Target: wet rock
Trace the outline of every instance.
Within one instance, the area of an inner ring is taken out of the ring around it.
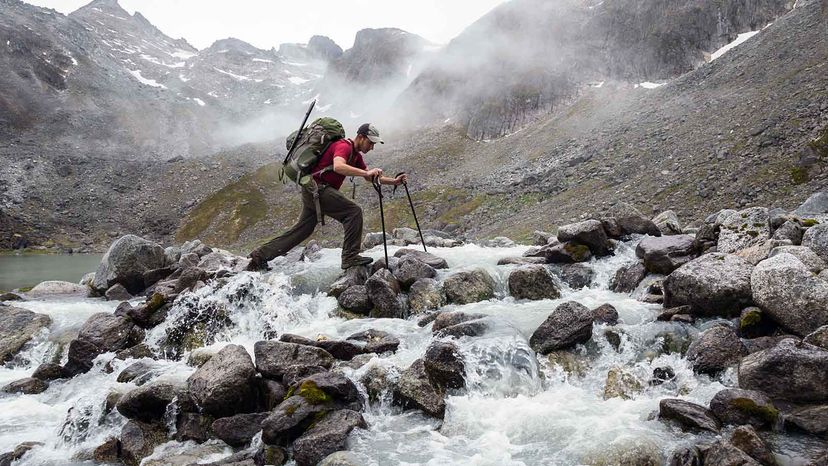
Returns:
[[[765,314],[760,308],[753,306],[742,310],[739,319],[738,333],[740,337],[747,338],[755,338],[769,334],[775,329],[775,325]]]
[[[147,384],[130,391],[118,401],[116,408],[124,417],[145,422],[160,421],[163,417],[166,411],[167,407],[177,395],[178,391],[176,387],[168,383],[161,382]]]
[[[386,332],[374,329],[370,329],[347,336],[346,340],[355,342],[358,344],[365,344],[362,348],[362,353],[376,353],[395,352],[399,346],[400,340],[396,337]]]
[[[156,269],[149,270],[143,274],[144,283],[145,289],[150,287],[159,281],[164,279],[168,277],[180,268],[177,264],[173,266],[168,266]],[[191,265],[194,266],[195,264]]]
[[[92,343],[96,346],[103,352],[117,351],[123,349],[133,346],[143,340],[143,331],[139,328],[128,318],[106,313],[96,313],[89,317],[80,330],[78,335],[78,339]]]
[[[725,389],[718,392],[710,402],[710,410],[723,424],[744,425],[750,425],[757,428],[772,428],[778,419],[779,413],[768,396],[761,392],[753,390],[733,389]]]
[[[65,378],[70,376],[61,365],[51,363],[43,363],[35,369],[31,377],[46,381],[50,381]]]
[[[157,244],[134,235],[126,235],[115,241],[104,256],[96,272],[92,287],[102,294],[113,285],[119,282],[131,293],[136,294],[144,289],[144,272],[166,266],[166,258],[163,248]]]
[[[139,386],[147,382],[151,376],[152,366],[144,362],[139,361],[139,362],[134,363],[122,370],[117,377],[117,382],[124,383],[132,382]]]
[[[746,355],[747,351],[738,336],[729,326],[717,325],[700,333],[697,338],[690,344],[686,356],[687,360],[692,363],[694,371],[713,375],[739,362],[742,356]]]
[[[237,256],[226,251],[214,251],[203,256],[197,265],[197,268],[201,269],[207,274],[213,276],[223,271],[231,273],[239,273],[245,270],[250,260],[245,257]]]
[[[715,417],[712,412],[702,406],[686,401],[678,399],[662,399],[659,403],[659,419],[665,419],[675,421],[685,430],[703,430],[718,433],[720,429],[719,421]]]
[[[342,292],[337,298],[338,303],[343,309],[363,314],[367,314],[374,307],[368,294],[367,286],[361,285],[354,285]]]
[[[312,402],[301,396],[291,396],[283,402],[262,421],[262,440],[269,445],[286,445],[301,435],[314,420],[317,416],[329,411],[335,407],[329,402]]]
[[[344,291],[353,286],[363,286],[369,277],[369,268],[366,266],[358,266],[346,269],[340,277],[332,284],[328,293],[330,296],[337,297]]]
[[[158,359],[157,355],[144,343],[141,343],[117,352],[114,359],[122,360],[147,358],[150,359]]]
[[[401,248],[394,255],[394,257],[402,258],[406,256],[411,256],[435,269],[444,269],[449,267],[446,260],[430,253],[413,249]]]
[[[659,314],[656,318],[657,321],[665,321],[663,322],[672,321],[673,316],[680,315],[686,315],[692,312],[692,308],[687,305],[680,306],[666,309]]]
[[[216,419],[212,424],[212,430],[216,437],[233,447],[242,447],[249,444],[255,435],[262,430],[261,425],[262,421],[268,417],[269,413],[265,412],[263,413],[242,414]]]
[[[805,432],[814,435],[820,435],[824,436],[828,431],[828,405],[815,405],[800,407],[785,415],[784,420],[786,428],[790,428]]]
[[[390,375],[388,369],[382,366],[376,366],[369,368],[359,381],[364,385],[369,399],[373,402],[381,400],[389,390],[394,386]]]
[[[628,293],[634,291],[647,275],[647,271],[642,263],[636,262],[622,267],[618,269],[609,284],[609,288],[613,291],[620,293]]]
[[[66,375],[72,376],[89,371],[93,366],[93,360],[103,352],[99,347],[87,341],[75,339],[71,341],[69,345],[68,356],[68,360],[64,368]]]
[[[257,369],[263,376],[277,380],[281,380],[287,369],[293,366],[319,366],[329,370],[336,360],[326,351],[320,348],[276,341],[259,341],[254,346],[254,351]]]
[[[828,264],[809,248],[802,246],[779,246],[771,250],[767,258],[770,258],[785,253],[791,254],[801,261],[811,272],[817,274],[824,269],[828,268]]]
[[[94,449],[92,455],[93,460],[98,463],[119,463],[118,454],[119,456],[120,443],[118,439],[113,437],[108,439],[103,443]]]
[[[530,345],[537,353],[546,354],[553,350],[567,348],[587,341],[591,338],[593,319],[592,314],[588,308],[574,301],[569,301],[559,305],[551,315],[535,330],[530,339]]]
[[[636,256],[643,260],[645,269],[652,273],[665,274],[669,274],[674,270],[692,260],[695,255],[695,250],[694,237],[690,235],[670,235],[672,236],[654,237],[645,237],[638,244],[636,248]]]
[[[438,314],[435,319],[432,328],[432,332],[436,334],[440,331],[447,328],[467,322],[481,319],[487,317],[485,314],[473,313],[466,313],[458,311],[453,312],[443,312]]]
[[[141,327],[147,329],[155,327],[164,321],[167,315],[168,306],[167,302],[173,299],[172,297],[159,292],[155,292],[144,302],[135,307],[130,306],[129,303],[121,303],[124,307],[125,313],[132,321]]]
[[[516,299],[540,300],[545,299],[556,299],[560,297],[560,289],[554,277],[544,265],[525,265],[517,268],[510,273],[508,280],[508,284],[511,295]]]
[[[48,296],[63,295],[76,295],[85,296],[87,291],[86,286],[64,281],[45,281],[38,284],[26,293],[27,296],[40,298]]]
[[[11,306],[0,306],[0,363],[4,362],[12,358],[29,340],[43,329],[51,325],[51,318],[42,314],[37,314],[31,311]]]
[[[587,246],[595,257],[609,255],[611,247],[606,233],[600,221],[596,220],[587,220],[580,222],[561,226],[558,230],[557,238],[562,244],[570,241]]]
[[[212,424],[214,420],[212,416],[195,413],[184,412],[179,414],[176,423],[176,432],[175,439],[181,442],[191,440],[200,443],[202,443],[214,437],[212,430]]]
[[[781,253],[758,264],[751,275],[751,285],[754,302],[786,330],[799,336],[803,336],[828,323],[828,283],[816,277],[801,261],[791,254]]]
[[[751,303],[751,274],[753,267],[743,259],[730,254],[710,253],[693,260],[673,271],[664,281],[664,307],[669,308],[684,305],[690,305],[695,316],[711,316],[736,314]]]
[[[828,351],[828,325],[820,327],[813,332],[807,335],[803,340],[804,342],[821,348]]]
[[[573,289],[579,289],[589,287],[596,275],[594,270],[586,264],[566,264],[560,267],[560,279]]]
[[[201,408],[203,412],[218,417],[232,415],[238,413],[249,412],[254,406],[255,394],[253,388],[253,380],[256,375],[256,370],[250,357],[244,348],[238,345],[228,345],[221,350],[187,379],[188,387],[192,398]]]
[[[354,428],[367,428],[367,424],[360,413],[350,410],[339,410],[328,414],[296,440],[293,445],[294,458],[298,466],[311,466],[315,465],[332,453],[345,449],[348,436]]]
[[[158,424],[149,424],[134,420],[130,420],[122,428],[120,437],[121,453],[121,458],[124,463],[129,466],[138,466],[142,459],[152,454],[155,447],[166,441],[166,433],[163,427]]]
[[[693,447],[682,447],[672,453],[668,462],[668,466],[702,466],[703,462],[702,454],[697,447],[691,446]]]
[[[653,373],[651,378],[648,384],[651,386],[658,386],[675,380],[676,376],[675,372],[672,367],[668,366],[663,366],[661,367],[657,367],[653,369]]]
[[[393,273],[394,277],[398,280],[403,289],[409,289],[417,280],[425,278],[434,278],[436,275],[436,270],[432,267],[418,259],[413,255],[410,254],[402,257]]]
[[[3,293],[0,293],[0,303],[4,302],[21,301],[25,301],[26,299],[22,296],[19,294],[11,292],[7,292]]]
[[[286,387],[290,387],[296,385],[302,380],[310,376],[315,374],[327,372],[329,369],[321,366],[292,365],[286,368],[282,377],[282,382]]]
[[[5,453],[0,455],[0,466],[11,466],[16,461],[22,458],[27,453],[36,447],[44,445],[40,442],[24,442],[17,445],[11,452]]]
[[[484,269],[477,269],[472,271],[458,272],[451,275],[444,280],[443,288],[448,302],[455,304],[468,304],[494,298],[494,282],[490,275]]]
[[[591,311],[594,322],[599,323],[604,323],[610,325],[616,325],[618,322],[618,313],[616,309],[610,303],[606,303],[592,310]]]
[[[287,393],[287,390],[283,384],[273,380],[262,378],[257,380],[258,384],[258,389],[260,400],[260,411],[271,411],[283,401]]]
[[[705,451],[703,457],[703,465],[730,466],[760,466],[760,463],[755,460],[741,450],[730,443],[723,440],[720,440],[709,446]]]
[[[127,301],[134,298],[133,297],[122,284],[117,283],[106,290],[105,295],[106,299],[112,301]]]
[[[749,354],[751,354],[771,348],[777,345],[781,341],[785,339],[792,339],[796,341],[800,341],[797,337],[790,335],[779,335],[777,336],[766,336],[749,339],[743,339],[743,343],[747,349]]]
[[[371,317],[378,318],[404,318],[406,310],[405,303],[400,296],[401,287],[398,281],[388,269],[380,269],[369,278],[366,282],[366,288],[370,299],[374,306],[370,313]]]
[[[429,278],[424,278],[418,280],[412,284],[408,294],[409,302],[409,309],[412,314],[419,314],[430,310],[434,310],[442,307],[445,303],[446,299],[441,287],[436,280]]]
[[[733,253],[762,243],[769,239],[770,235],[769,217],[767,208],[759,207],[753,207],[729,215],[721,222],[717,250],[722,253]]]
[[[498,260],[497,265],[521,265],[542,264],[546,264],[546,259],[542,257],[506,257]]]
[[[751,354],[742,359],[739,365],[738,376],[740,388],[762,391],[773,399],[783,399],[795,402],[809,402],[816,403],[828,401],[828,352],[817,347],[791,339],[785,339],[772,348]]]
[[[409,368],[402,372],[397,386],[394,393],[394,402],[406,409],[419,409],[431,416],[442,419],[445,412],[444,392],[430,383],[423,359],[417,359]]]
[[[332,453],[323,459],[318,466],[359,466],[362,464],[360,459],[356,457],[353,453],[346,451],[339,451]]]
[[[296,335],[288,334],[282,334],[280,341],[299,344],[303,345],[312,346],[323,349],[337,359],[345,361],[349,361],[355,356],[362,353],[362,348],[351,342],[339,340],[326,340],[328,339],[313,340]]]
[[[635,393],[640,392],[643,388],[641,382],[631,373],[619,367],[613,367],[608,371],[603,396],[604,400],[617,397],[624,399],[631,399]]]
[[[678,235],[682,233],[682,229],[678,217],[675,212],[671,210],[668,210],[661,213],[651,220],[658,228],[663,235]]]
[[[344,404],[353,403],[360,404],[360,396],[358,390],[351,380],[341,374],[333,372],[322,372],[308,376],[290,387],[289,392],[302,397],[315,404],[324,403],[335,401]]]
[[[828,262],[828,223],[821,223],[807,229],[803,236],[801,245],[809,248],[815,252],[824,261]]]
[[[455,344],[447,342],[435,341],[428,348],[423,358],[425,369],[432,383],[438,387],[446,389],[453,389],[462,388],[465,384],[465,368],[463,358]]]
[[[731,435],[730,442],[732,445],[746,453],[747,455],[756,460],[761,464],[771,466],[776,465],[776,460],[770,448],[761,438],[753,427],[747,426],[740,426],[735,429]]]
[[[40,379],[32,377],[25,378],[14,381],[6,385],[2,388],[2,392],[13,394],[19,393],[24,394],[38,394],[47,390],[49,386],[49,383]]]
[[[593,255],[588,247],[572,241],[544,246],[539,253],[546,258],[547,263],[566,264],[585,262],[589,260]]]
[[[561,350],[559,351],[552,351],[547,355],[547,359],[552,366],[557,366],[566,373],[571,376],[577,376],[582,377],[586,375],[590,364],[589,358],[579,353],[566,350]]]

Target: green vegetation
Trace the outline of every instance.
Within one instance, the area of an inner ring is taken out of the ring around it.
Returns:
[[[159,309],[164,305],[166,301],[164,296],[160,293],[154,293],[148,301],[147,299],[146,305],[147,311],[151,313]]]
[[[801,222],[802,225],[809,228],[818,224],[820,223],[815,219],[803,219]]]
[[[793,184],[798,185],[806,183],[810,180],[807,169],[803,167],[795,167],[790,169],[790,174]]]
[[[758,325],[761,319],[761,313],[755,310],[751,310],[740,319],[740,329],[744,329]]]
[[[746,398],[737,398],[732,401],[732,404],[741,411],[760,418],[772,425],[775,424],[780,412],[772,406],[758,406],[753,400]]]
[[[311,380],[305,380],[299,387],[299,388],[296,394],[306,399],[310,404],[315,405],[331,402],[332,400],[331,396],[322,390]]]

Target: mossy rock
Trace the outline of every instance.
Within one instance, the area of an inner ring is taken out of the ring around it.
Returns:
[[[732,400],[732,405],[743,412],[761,419],[765,421],[770,425],[774,425],[779,417],[779,411],[772,406],[759,406],[752,400],[748,398],[739,398]]]
[[[804,227],[809,228],[819,224],[819,223],[820,222],[815,219],[804,219],[800,222]]]
[[[740,322],[740,329],[744,329],[752,327],[759,324],[761,320],[761,312],[757,310],[751,310],[741,317]]]
[[[147,311],[151,313],[156,311],[162,307],[166,302],[166,298],[160,293],[155,293],[146,301],[146,307]]]
[[[578,262],[582,262],[587,260],[590,256],[590,251],[587,246],[569,242],[563,246],[565,251],[572,257],[574,261]]]
[[[332,401],[332,397],[324,391],[319,388],[312,380],[305,380],[299,387],[296,393],[297,395],[302,397],[312,405],[324,404]]]

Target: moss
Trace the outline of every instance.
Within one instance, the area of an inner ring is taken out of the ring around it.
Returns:
[[[302,397],[311,404],[316,405],[330,402],[332,400],[331,396],[322,390],[312,381],[306,379],[299,387],[297,394]]]
[[[21,292],[25,293],[31,291],[33,288],[33,286],[24,286],[26,287],[22,287],[18,288],[18,291]]]
[[[758,232],[754,230],[748,230],[746,233],[750,236],[754,238],[758,236],[759,236],[759,232]]]
[[[577,262],[582,262],[588,259],[590,252],[589,248],[586,246],[570,242],[564,245],[564,250]]]
[[[283,401],[286,400],[291,397],[295,394],[295,388],[297,387],[290,387],[283,399]]]
[[[732,405],[736,408],[745,413],[762,419],[770,424],[774,424],[777,420],[779,416],[779,411],[772,406],[758,406],[753,400],[746,398],[738,398],[733,400],[732,401]]]
[[[790,170],[791,179],[793,184],[798,185],[806,183],[810,180],[808,172],[805,168],[801,167],[795,167]]]
[[[803,219],[801,222],[802,226],[810,228],[820,223],[815,219]]]
[[[205,339],[206,327],[204,323],[201,322],[194,324],[191,330],[186,333],[182,339],[182,349],[189,351],[206,346],[205,345]]]
[[[744,329],[758,325],[761,320],[761,312],[755,311],[750,311],[746,314],[740,319],[740,329]]]
[[[147,300],[146,304],[146,308],[148,312],[153,312],[159,309],[164,305],[166,301],[164,296],[160,293],[154,293],[151,298]]]
[[[284,411],[288,416],[292,416],[297,410],[299,406],[298,404],[291,404],[284,409]]]

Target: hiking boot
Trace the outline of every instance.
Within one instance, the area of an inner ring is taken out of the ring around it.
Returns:
[[[357,266],[365,266],[369,265],[373,262],[373,258],[362,256],[357,255],[357,256],[342,262],[341,268],[346,269]]]
[[[245,270],[246,271],[263,272],[271,270],[268,266],[266,261],[261,261],[256,258],[251,258],[251,259]]]

